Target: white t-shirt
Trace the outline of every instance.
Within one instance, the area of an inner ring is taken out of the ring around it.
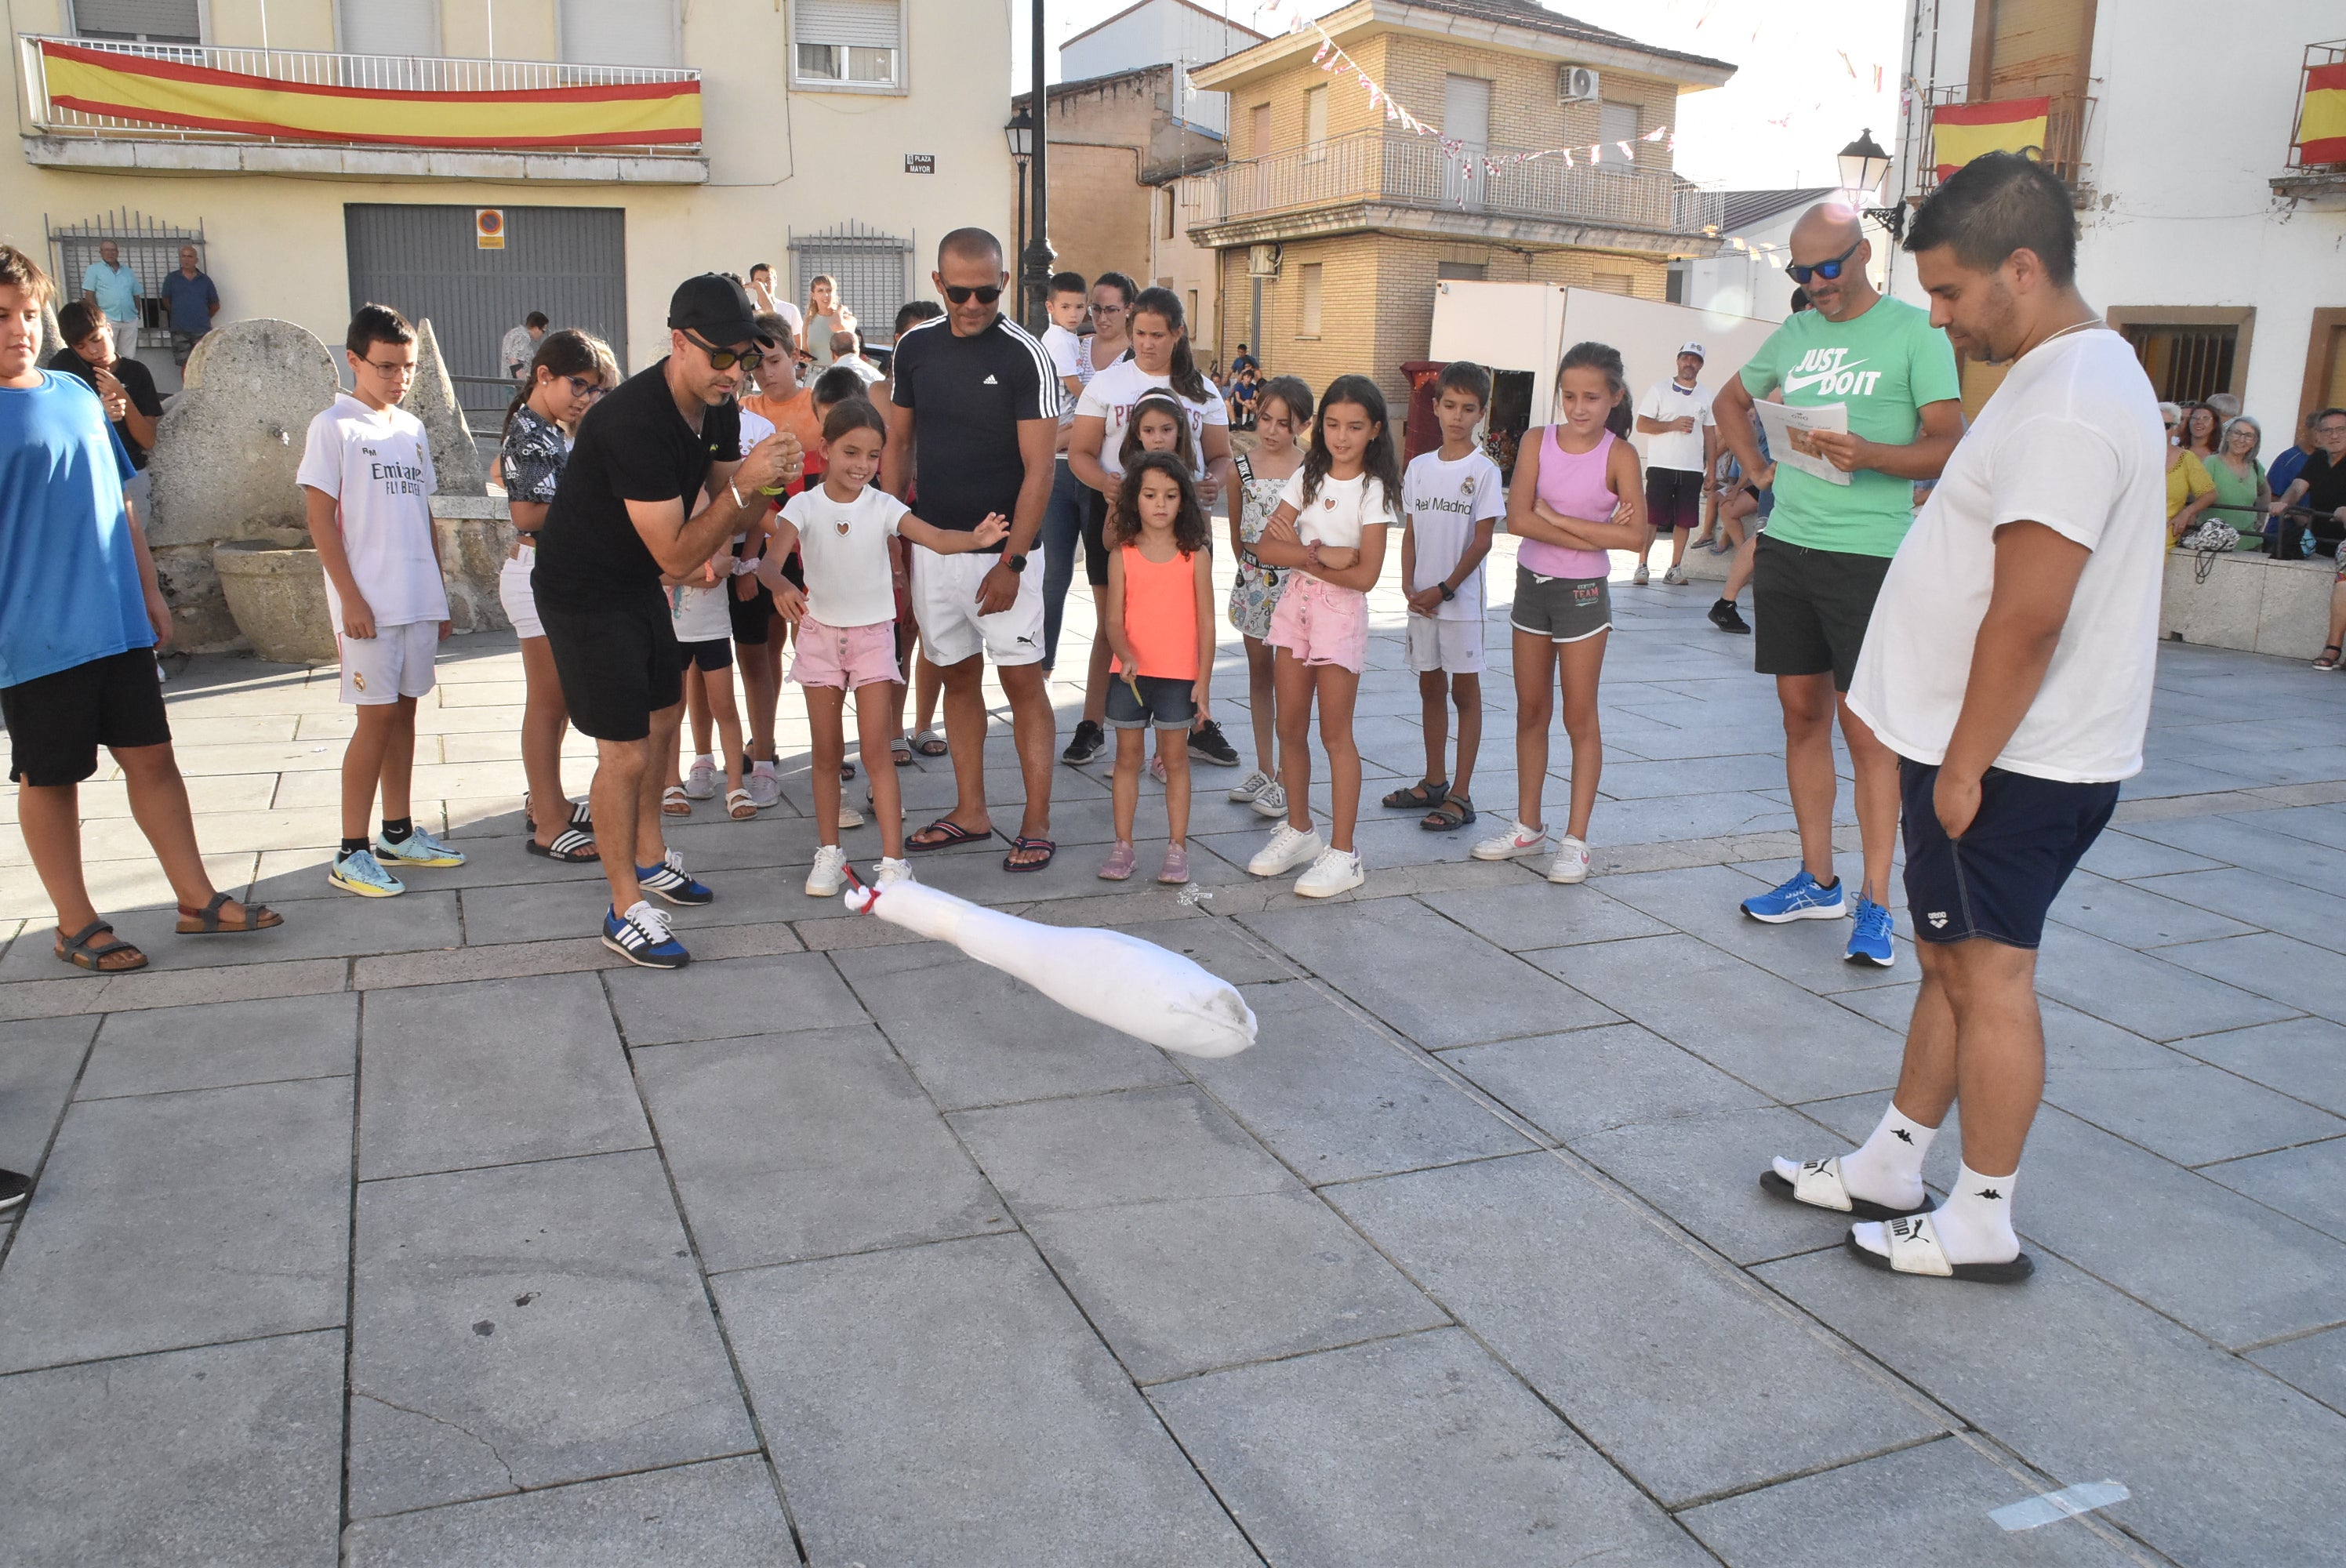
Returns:
[[[1496,463],[1478,447],[1454,462],[1443,461],[1438,450],[1423,453],[1408,464],[1403,479],[1404,510],[1413,538],[1414,579],[1407,585],[1412,593],[1444,582],[1465,552],[1480,522],[1502,518],[1505,510],[1504,483]],[[1478,564],[1452,598],[1437,607],[1434,619],[1480,620],[1484,614],[1484,564]]]
[[[1297,507],[1297,536],[1306,544],[1316,542],[1330,547],[1358,548],[1364,525],[1393,525],[1399,522],[1387,501],[1381,483],[1364,472],[1349,479],[1324,476],[1309,505],[1303,500],[1304,468],[1298,467],[1280,494],[1280,504]]]
[[[775,433],[776,426],[764,416],[744,407],[738,410],[740,423],[740,455],[745,458],[758,443]]]
[[[345,392],[313,419],[309,426],[296,483],[334,497],[350,570],[379,627],[448,620],[451,612],[434,550],[429,497],[437,486],[424,427],[415,416],[395,406],[378,412]],[[331,617],[338,630],[343,622],[339,596],[330,575],[325,589]]]
[[[2042,686],[1994,767],[2048,779],[2074,782],[2116,781],[2139,772],[2152,695],[2166,549],[2164,432],[2152,389],[2132,349],[2116,331],[2092,330],[2046,342],[2018,360],[1964,437],[1887,571],[1849,693],[1849,704],[1896,753],[1931,766],[1942,762],[1964,699],[1976,636],[1992,595],[1995,529],[2023,519],[2038,523],[2091,550]]]
[[[1168,375],[1150,375],[1140,369],[1136,360],[1124,360],[1095,372],[1086,386],[1076,410],[1078,416],[1101,417],[1107,422],[1100,456],[1101,464],[1110,473],[1122,473],[1119,453],[1134,404],[1150,391],[1165,391],[1188,412],[1193,445],[1197,453],[1196,475],[1202,477],[1205,472],[1204,429],[1209,425],[1228,428],[1228,407],[1209,382],[1205,398],[1193,401],[1172,391]]]
[[[1094,374],[1089,355],[1089,339],[1075,333],[1054,321],[1044,330],[1040,341],[1050,355],[1060,378],[1075,377],[1082,383],[1088,383]]]
[[[781,514],[798,529],[808,597],[808,613],[826,626],[842,629],[892,621],[896,612],[888,540],[896,534],[908,507],[874,484],[867,485],[852,504],[833,501],[820,483],[789,500]]]
[[[1702,387],[1686,388],[1670,378],[1649,387],[1634,410],[1637,414],[1660,423],[1689,416],[1696,418],[1696,428],[1690,432],[1647,435],[1647,466],[1699,473],[1705,468],[1703,428],[1714,426],[1712,389]]]
[[[705,584],[697,573],[692,582],[668,589],[673,627],[678,642],[685,644],[726,640],[732,636],[729,599],[732,594],[730,577],[721,565],[715,584]]]

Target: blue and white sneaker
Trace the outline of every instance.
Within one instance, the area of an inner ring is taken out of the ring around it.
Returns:
[[[1885,968],[1893,966],[1895,961],[1894,918],[1891,911],[1860,893],[1857,901],[1854,925],[1845,953],[1846,962],[1867,962]]]
[[[332,886],[363,897],[384,898],[398,896],[406,891],[404,884],[386,871],[372,852],[361,850],[345,856],[338,856],[330,868],[329,881]]]
[[[673,904],[695,907],[708,905],[715,900],[712,890],[696,881],[684,871],[680,852],[670,848],[660,863],[651,866],[636,868],[640,888]]]
[[[1773,891],[1744,901],[1739,908],[1746,915],[1767,923],[1784,923],[1794,920],[1840,918],[1849,913],[1845,884],[1837,879],[1831,889],[1822,888],[1804,868]]]
[[[669,970],[681,969],[690,962],[688,952],[673,936],[668,918],[648,901],[638,900],[623,917],[607,909],[602,933],[603,944],[638,966]]]
[[[415,827],[405,840],[394,844],[379,835],[374,838],[374,856],[379,860],[412,867],[450,868],[464,865],[466,859],[464,854],[444,842],[423,829]]]

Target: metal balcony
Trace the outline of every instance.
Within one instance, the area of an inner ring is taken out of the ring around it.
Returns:
[[[2346,198],[2346,161],[2327,156],[2329,147],[2309,152],[2305,119],[2310,94],[2317,87],[2316,70],[2333,82],[2341,67],[2346,67],[2346,39],[2307,46],[2301,65],[2300,105],[2282,174],[2269,182],[2275,194],[2295,199],[2327,199],[2326,205]]]
[[[2090,170],[2082,155],[2086,135],[2098,99],[2078,91],[2075,76],[2061,76],[1999,85],[1993,95],[1996,100],[2045,97],[2049,100],[2045,144],[2039,150],[2042,163],[2067,186],[2080,203],[2090,192]],[[1932,87],[1924,100],[1931,107],[1973,101],[1964,86]],[[1918,168],[1918,195],[1928,195],[1937,184],[1933,159],[1925,155]]]

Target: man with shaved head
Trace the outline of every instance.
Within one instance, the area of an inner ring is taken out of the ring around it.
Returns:
[[[1886,967],[1895,962],[1894,925],[1885,900],[1901,808],[1898,760],[1845,701],[1877,594],[1913,518],[1913,484],[1936,479],[1963,432],[1959,380],[1951,343],[1923,310],[1878,293],[1865,275],[1872,251],[1856,210],[1835,202],[1811,207],[1793,228],[1788,275],[1806,290],[1810,308],[1789,318],[1715,400],[1718,430],[1754,483],[1775,491],[1775,508],[1754,554],[1755,669],[1776,677],[1787,740],[1786,772],[1802,850],[1802,867],[1779,888],[1743,901],[1743,912],[1764,922],[1856,916],[1845,957]],[[1753,400],[1774,395],[1789,407],[1843,410],[1847,432],[1814,434],[1817,452],[1847,479],[1841,484],[1763,460],[1752,432]],[[1832,828],[1837,783],[1831,740],[1836,712],[1851,758],[1863,868],[1862,887],[1852,901],[1834,871]]]

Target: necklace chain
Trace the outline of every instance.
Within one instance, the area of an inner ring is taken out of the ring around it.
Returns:
[[[2105,325],[2102,318],[2096,315],[2078,322],[2075,322],[2049,333],[2034,347],[2041,349],[2045,344],[2066,334]]]

